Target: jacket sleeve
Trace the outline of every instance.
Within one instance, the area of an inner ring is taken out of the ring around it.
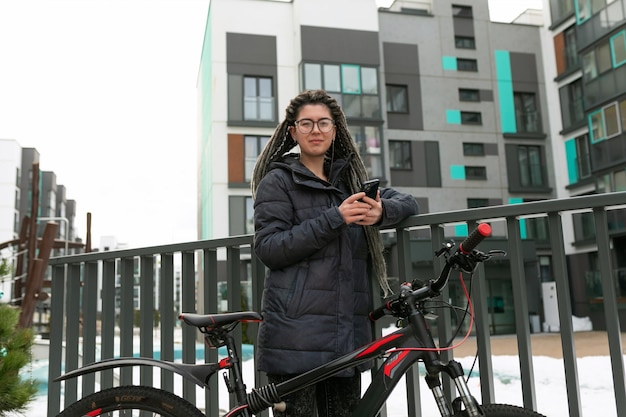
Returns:
[[[400,222],[410,216],[419,214],[419,209],[416,201],[414,197],[408,194],[399,192],[392,188],[383,188],[381,191],[381,199],[383,210],[382,218],[378,225],[381,226],[389,226]]]
[[[259,183],[254,204],[254,223],[255,227],[254,248],[255,253],[266,266],[271,269],[280,269],[297,263],[310,256],[325,246],[339,235],[343,227],[347,227],[336,206],[325,209],[315,218],[307,219],[296,225],[295,210],[288,191],[291,188],[283,176],[271,172]]]

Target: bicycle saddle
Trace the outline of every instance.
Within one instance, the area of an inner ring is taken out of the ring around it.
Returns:
[[[262,321],[262,317],[259,313],[252,311],[246,311],[242,312],[235,312],[212,314],[202,315],[204,314],[186,313],[182,313],[179,315],[179,319],[189,325],[192,325],[199,328],[213,329],[229,325],[236,322],[257,322]]]

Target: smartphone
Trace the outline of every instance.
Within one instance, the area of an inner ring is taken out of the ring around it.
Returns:
[[[366,193],[366,196],[372,198],[372,199],[376,199],[377,192],[379,187],[379,183],[380,183],[379,179],[373,179],[367,181],[362,184],[361,191]]]

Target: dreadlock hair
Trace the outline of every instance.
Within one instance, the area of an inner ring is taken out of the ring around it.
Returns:
[[[297,143],[290,134],[289,127],[294,125],[300,110],[303,106],[311,104],[321,104],[327,106],[335,123],[336,135],[332,145],[326,153],[325,157],[331,163],[337,159],[347,159],[350,154],[359,155],[358,148],[348,129],[345,115],[337,101],[324,90],[305,90],[291,100],[285,111],[285,118],[277,127],[256,161],[251,181],[252,195],[255,199],[258,185],[263,178],[269,171],[269,167],[271,163],[281,159],[283,155],[295,147]],[[392,292],[387,279],[385,258],[383,254],[384,250],[380,233],[376,226],[364,226],[365,233],[370,253],[372,257],[373,272],[377,278],[385,297]],[[359,192],[361,185],[367,178],[367,173],[361,157],[351,158],[346,174],[346,178],[350,190],[353,194]]]

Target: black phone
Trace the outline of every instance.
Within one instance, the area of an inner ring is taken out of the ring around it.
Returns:
[[[361,191],[366,193],[366,196],[372,198],[372,199],[376,199],[377,192],[379,187],[380,181],[379,179],[372,179],[367,181],[362,184]]]

